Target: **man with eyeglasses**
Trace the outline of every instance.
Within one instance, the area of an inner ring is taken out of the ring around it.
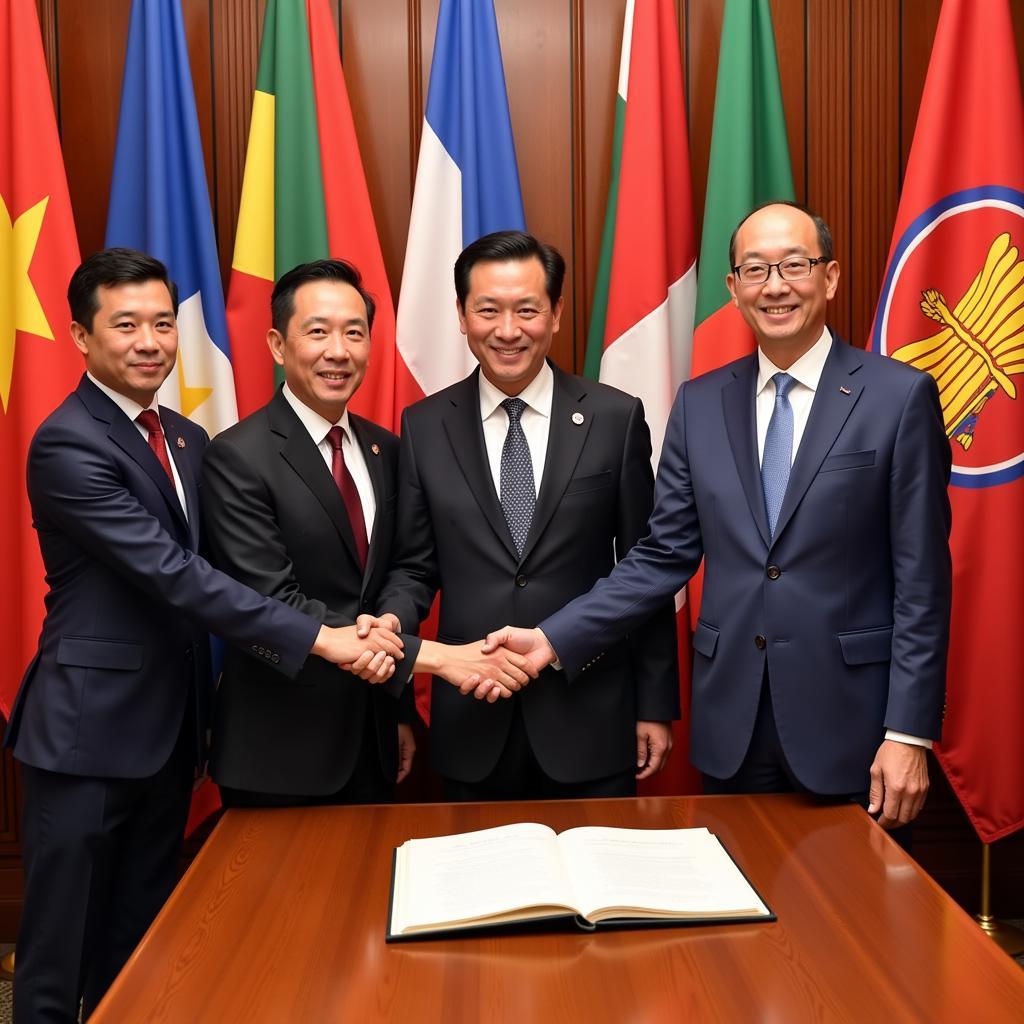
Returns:
[[[531,630],[505,628],[487,639],[528,655],[535,669],[557,658],[572,682],[595,656],[686,582],[704,559],[704,589],[694,648],[691,755],[709,793],[800,791],[861,802],[887,829],[909,824],[923,804],[928,785],[926,749],[941,734],[951,593],[949,475],[951,458],[934,379],[907,366],[848,346],[825,327],[827,303],[835,296],[840,272],[828,227],[818,216],[793,203],[770,203],[756,209],[739,224],[731,239],[728,288],[757,340],[758,352],[686,383],[678,394],[666,432],[649,532],[603,581]]]

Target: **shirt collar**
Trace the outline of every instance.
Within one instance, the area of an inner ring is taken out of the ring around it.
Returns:
[[[332,427],[336,425],[341,427],[345,436],[352,440],[352,436],[347,407],[336,424],[329,421],[305,404],[292,392],[286,382],[282,389],[283,395],[317,446],[323,443]]]
[[[831,332],[825,327],[820,338],[812,347],[795,361],[785,372],[813,392],[817,389],[832,343]],[[774,375],[782,371],[766,356],[759,346],[757,350],[759,369],[756,394],[760,394]]]
[[[537,374],[517,397],[521,399],[534,411],[546,417],[550,418],[553,399],[554,373],[546,360]],[[478,378],[480,399],[481,420],[488,419],[508,396],[490,382],[481,371]]]
[[[121,409],[130,420],[135,421],[140,413],[148,408],[160,414],[156,395],[154,395],[151,404],[146,408],[132,399],[114,390],[100,381],[93,375],[87,371],[86,375],[93,384]]]

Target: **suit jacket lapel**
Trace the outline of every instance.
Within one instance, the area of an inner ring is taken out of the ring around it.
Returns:
[[[455,458],[485,518],[498,538],[518,563],[519,559],[496,491],[487,457],[480,411],[478,369],[451,391],[451,405],[444,418],[444,427]]]
[[[775,531],[776,542],[787,525],[856,404],[863,389],[862,385],[854,384],[851,376],[862,366],[862,357],[853,349],[833,336],[833,344],[824,366],[801,441],[794,461]]]
[[[198,489],[191,461],[187,456],[185,441],[175,424],[161,413],[161,417],[170,458],[178,472],[185,498],[191,546],[193,550],[198,550],[199,544],[201,508],[200,510]]]
[[[367,561],[363,577],[363,589],[372,575],[378,556],[378,548],[377,539],[379,535],[381,520],[381,512],[385,498],[385,476],[380,449],[375,453],[372,448],[372,443],[367,436],[364,423],[360,418],[350,413],[349,420],[352,429],[354,442],[363,455],[368,471],[375,499],[376,511],[368,548]]]
[[[732,381],[725,385],[722,391],[723,414],[731,450],[749,508],[766,546],[770,546],[770,535],[767,521],[757,448],[755,404],[758,362],[756,352],[739,366]]]
[[[349,518],[339,491],[320,451],[284,397],[279,389],[268,408],[271,429],[285,440],[280,451],[282,456],[298,475],[327,512],[354,564],[358,567],[359,562]]]
[[[584,410],[585,390],[579,394],[571,392],[569,376],[553,366],[554,374],[554,386],[547,448],[543,476],[531,526],[522,555],[524,561],[543,533],[558,507],[564,492],[572,476],[592,425],[593,415]],[[578,424],[572,418],[576,412],[583,417]]]

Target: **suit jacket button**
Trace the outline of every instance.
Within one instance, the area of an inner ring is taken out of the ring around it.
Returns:
[[[766,572],[767,576],[770,580],[777,580],[781,575],[781,571],[777,565],[769,565]]]
[[[760,650],[765,650],[767,643],[765,636],[758,634],[754,639],[755,646]]]
[[[515,577],[515,582],[518,587],[526,587],[528,580],[526,574],[520,574]]]

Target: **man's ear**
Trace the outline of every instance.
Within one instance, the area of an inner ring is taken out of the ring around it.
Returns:
[[[70,332],[73,342],[78,350],[84,355],[88,355],[89,350],[87,340],[89,333],[84,326],[76,321],[72,321],[70,325]]]
[[[457,297],[455,301],[457,314],[459,320],[461,333],[467,336],[468,332],[464,309]]]
[[[267,343],[275,363],[280,366],[284,366],[284,353],[285,339],[276,329],[272,328],[268,331],[267,338]]]

